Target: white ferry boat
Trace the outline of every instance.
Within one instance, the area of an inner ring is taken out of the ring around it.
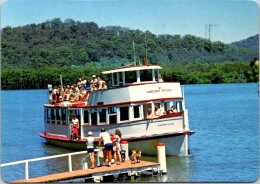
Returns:
[[[86,150],[85,138],[88,136],[88,131],[92,131],[94,139],[97,144],[100,130],[103,126],[108,133],[115,132],[116,128],[120,130],[122,134],[122,140],[128,141],[130,150],[133,149],[142,150],[145,155],[157,155],[157,143],[164,143],[166,147],[166,155],[177,155],[184,156],[188,155],[188,135],[195,133],[189,129],[188,115],[188,111],[185,107],[184,92],[179,82],[162,82],[159,78],[159,70],[162,68],[158,65],[142,65],[136,66],[123,67],[111,70],[101,72],[111,79],[111,88],[106,90],[102,90],[91,92],[87,102],[73,101],[67,101],[50,104],[44,104],[44,131],[39,134],[51,144],[72,149]],[[79,120],[79,128],[80,140],[71,140],[71,125],[74,112]],[[150,107],[154,113],[155,104],[161,109],[161,115],[159,118],[147,119],[147,111]],[[174,104],[178,113],[165,114],[165,111]]]

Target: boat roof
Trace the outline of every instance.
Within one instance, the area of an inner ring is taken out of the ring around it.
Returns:
[[[143,70],[158,69],[162,69],[161,66],[157,65],[140,65],[136,66],[130,66],[117,68],[115,69],[102,71],[103,74],[108,74],[121,72],[132,71]]]

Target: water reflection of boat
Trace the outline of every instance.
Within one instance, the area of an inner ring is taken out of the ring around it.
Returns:
[[[159,70],[162,68],[158,65],[143,65],[137,66],[123,67],[111,70],[101,72],[107,75],[111,80],[112,88],[106,90],[102,90],[91,92],[87,102],[69,101],[52,104],[44,104],[44,121],[45,131],[39,134],[49,142],[54,145],[75,149],[85,149],[85,139],[88,131],[92,131],[97,143],[101,127],[105,127],[108,132],[114,132],[118,128],[122,133],[122,140],[127,140],[129,143],[129,149],[142,149],[144,154],[151,155],[156,155],[157,150],[156,145],[160,142],[166,144],[166,155],[188,155],[188,135],[195,133],[189,129],[188,112],[185,108],[184,95],[179,82],[163,82],[159,81]],[[80,122],[80,132],[81,140],[70,140],[70,128],[72,117],[75,112]],[[147,111],[150,107],[154,113],[155,106],[158,106],[161,110],[160,118],[146,119]],[[177,111],[176,113],[165,114],[165,111],[173,105],[176,107]]]

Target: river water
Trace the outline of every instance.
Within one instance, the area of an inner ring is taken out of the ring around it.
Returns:
[[[179,157],[177,156],[167,157],[167,174],[162,176],[144,177],[138,178],[133,182],[251,182],[257,180],[259,173],[259,106],[258,85],[254,83],[249,83],[245,84],[218,84],[184,85],[185,93],[186,107],[189,111],[189,115],[190,129],[196,132],[189,137],[189,149],[190,155],[186,157]],[[47,97],[46,90],[1,90],[1,163],[4,163],[46,156],[72,152],[74,151],[53,146],[46,144],[45,140],[39,137],[38,133],[44,130],[43,121],[43,105],[46,101]],[[35,177],[64,171],[68,171],[67,158],[60,158],[46,161],[42,161],[34,162],[29,164],[29,177]],[[25,178],[24,164],[4,167],[0,170],[3,181],[11,181]],[[79,156],[72,157],[73,165],[73,170],[77,169],[81,169],[81,160],[83,156]],[[143,160],[157,161],[157,157],[142,157]],[[127,180],[118,182],[130,182]]]

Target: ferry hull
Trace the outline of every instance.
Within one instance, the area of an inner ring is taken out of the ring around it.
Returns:
[[[160,136],[148,139],[132,140],[127,140],[129,144],[129,152],[133,149],[140,150],[142,150],[143,155],[154,156],[158,155],[157,154],[157,144],[160,143],[164,143],[166,147],[166,155],[169,156],[187,156],[188,154],[188,134],[192,134],[195,132],[188,132],[190,133],[181,134],[177,134],[170,136],[160,137]],[[40,134],[40,136],[46,138],[47,142],[53,145],[65,148],[77,150],[86,150],[86,145],[84,141],[80,141],[62,140],[51,138],[47,138],[42,134]],[[95,146],[98,146],[97,142],[95,142]]]

